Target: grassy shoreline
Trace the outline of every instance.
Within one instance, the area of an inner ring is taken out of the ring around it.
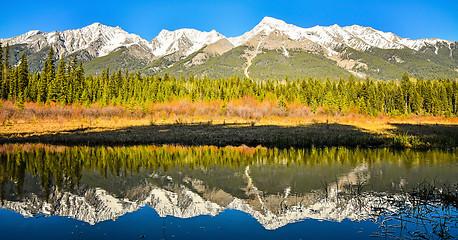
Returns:
[[[456,148],[458,144],[458,117],[422,116],[417,115],[396,117],[381,115],[376,117],[351,113],[327,112],[320,108],[315,111],[304,105],[290,103],[287,109],[279,109],[275,102],[257,102],[249,97],[225,104],[219,101],[211,102],[195,102],[183,101],[153,104],[145,108],[137,106],[111,106],[103,107],[95,105],[86,107],[75,105],[60,106],[55,104],[40,105],[33,103],[26,103],[22,109],[8,101],[4,101],[0,110],[0,143],[41,143],[63,145],[160,145],[164,144],[191,145],[238,146],[240,145],[285,148],[294,147],[299,148],[341,146],[348,147],[438,148]]]
[[[442,118],[410,118],[402,119],[366,117],[362,116],[357,118],[345,116],[318,116],[297,118],[281,117],[264,118],[257,120],[234,117],[200,117],[178,116],[158,119],[150,116],[144,117],[106,117],[73,119],[69,118],[53,119],[35,119],[31,121],[19,120],[0,126],[0,144],[11,143],[39,143],[59,145],[85,145],[89,146],[98,145],[114,146],[125,145],[174,145],[212,145],[221,147],[246,145],[252,147],[261,146],[265,147],[290,148],[328,147],[333,146],[374,148],[372,147],[415,148],[423,149],[434,148],[456,148],[458,144],[458,123],[456,119]]]

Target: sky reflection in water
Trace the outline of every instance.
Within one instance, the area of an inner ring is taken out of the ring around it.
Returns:
[[[74,147],[70,148],[41,145],[7,145],[0,148],[1,165],[0,172],[2,207],[0,211],[0,233],[3,239],[50,239],[97,238],[106,237],[122,239],[130,238],[177,239],[261,239],[325,239],[334,238],[361,239],[376,235],[383,236],[388,233],[401,238],[415,237],[416,232],[426,227],[396,220],[400,215],[405,219],[425,216],[420,214],[408,216],[414,212],[412,206],[421,202],[404,193],[420,187],[424,190],[433,185],[438,189],[447,187],[456,193],[457,151],[430,150],[425,152],[413,151],[396,151],[385,149],[364,150],[340,148],[298,150],[294,149],[285,150],[239,147],[214,148],[208,147],[147,146],[104,148]],[[444,209],[434,208],[445,224],[438,227],[431,223],[426,228],[430,238],[437,237],[457,236],[457,215],[456,206]],[[439,191],[431,191],[431,197],[437,199]],[[442,231],[432,231],[443,226],[450,227]],[[406,226],[402,231],[397,225]]]

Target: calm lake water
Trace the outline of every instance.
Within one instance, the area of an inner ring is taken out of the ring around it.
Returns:
[[[458,182],[458,151],[431,150],[425,151],[378,149],[357,149],[337,148],[280,150],[276,149],[237,147],[191,147],[169,146],[105,147],[66,147],[42,145],[0,145],[0,180],[1,184],[0,223],[0,239],[220,239],[397,239],[454,239],[458,238],[457,186]]]

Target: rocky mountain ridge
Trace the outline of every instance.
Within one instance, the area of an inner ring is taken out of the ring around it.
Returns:
[[[425,39],[413,40],[400,37],[390,32],[383,32],[372,28],[355,25],[343,27],[336,25],[326,27],[320,26],[302,28],[271,17],[266,17],[251,30],[240,36],[228,38],[216,31],[204,32],[193,29],[180,29],[173,31],[163,30],[151,41],[144,40],[137,35],[126,32],[119,27],[110,27],[97,23],[78,29],[56,32],[43,33],[37,30],[31,31],[19,36],[0,40],[3,46],[9,44],[13,52],[10,62],[17,65],[21,51],[25,51],[31,61],[32,71],[41,69],[48,49],[52,46],[56,53],[56,59],[68,58],[75,55],[89,66],[88,73],[96,74],[102,69],[108,67],[113,69],[130,67],[148,73],[155,74],[167,71],[173,66],[178,65],[179,69],[169,71],[176,73],[198,72],[194,66],[204,64],[228,52],[243,48],[244,54],[237,56],[243,58],[242,71],[246,77],[254,77],[249,75],[249,69],[258,57],[269,50],[277,52],[284,56],[283,60],[292,64],[294,52],[310,53],[319,55],[334,61],[333,65],[358,76],[388,77],[394,71],[408,71],[425,78],[424,64],[437,74],[444,72],[444,76],[457,77],[458,70],[457,42],[439,39]],[[223,62],[218,61],[202,68],[216,68],[227,65],[227,61],[236,61],[232,58]],[[413,60],[421,62],[416,66],[402,64]],[[281,71],[277,73],[271,69],[273,75],[282,75]],[[300,68],[308,68],[307,64],[302,64]],[[270,59],[279,57],[269,55]],[[204,74],[215,75],[208,71]],[[390,72],[384,73],[386,67]]]

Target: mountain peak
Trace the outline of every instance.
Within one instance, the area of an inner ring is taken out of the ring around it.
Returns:
[[[278,30],[282,30],[295,25],[288,24],[282,20],[281,20],[266,16],[261,21],[255,28],[256,30],[256,28],[269,31],[277,29]]]
[[[98,22],[95,22],[91,24],[79,29],[75,29],[64,31],[62,32],[79,32],[77,31],[90,32],[95,33],[103,31],[104,32],[109,31],[116,28],[108,26],[102,24]]]
[[[27,32],[25,35],[28,37],[34,36],[43,33],[41,31],[37,30],[34,30]]]
[[[95,28],[108,27],[98,22],[95,22],[83,28]]]
[[[276,30],[280,31],[281,32],[289,32],[293,31],[298,28],[297,26],[290,24],[288,24],[282,20],[281,20],[266,16],[262,19],[260,23],[254,27],[251,31],[247,32],[241,36],[229,38],[229,41],[235,46],[239,46],[243,44],[250,39],[258,34],[262,33],[267,35]]]
[[[149,42],[137,35],[128,33],[119,27],[115,27],[104,25],[99,22],[95,22],[82,28],[63,31],[43,33],[37,30],[31,31],[16,37],[0,40],[3,45],[27,44],[27,48],[32,52],[38,52],[47,46],[53,46],[59,58],[75,53],[80,54],[84,60],[89,60],[109,54],[124,47],[128,49],[134,57],[145,57],[148,61],[160,57],[170,55],[168,59],[175,61],[195,53],[204,47],[222,40],[228,40],[231,44],[220,42],[221,46],[212,46],[208,49],[217,49],[219,53],[231,47],[237,47],[243,45],[256,47],[256,55],[264,48],[280,50],[287,56],[287,49],[300,49],[321,54],[330,57],[339,55],[343,49],[349,47],[358,51],[366,51],[372,48],[389,49],[399,49],[408,48],[418,51],[422,49],[432,50],[437,54],[444,51],[440,48],[448,48],[450,57],[455,57],[456,42],[437,39],[429,39],[413,40],[406,38],[402,38],[390,32],[384,32],[373,28],[356,25],[346,26],[332,25],[303,28],[272,17],[266,16],[251,30],[240,36],[227,38],[215,30],[211,30],[207,32],[189,28],[184,28],[171,31],[164,29],[153,39]],[[204,61],[201,53],[195,63]]]
[[[272,17],[266,16],[261,20],[260,24],[269,25],[274,25],[285,24],[287,23],[282,20],[277,19]]]
[[[118,26],[114,27],[102,24],[99,22],[95,22],[91,24],[79,29],[73,29],[77,31],[83,30],[82,31],[88,30],[91,31],[102,31],[121,32],[125,32],[122,28]]]
[[[209,32],[200,31],[195,29],[187,28],[183,28],[172,31],[166,30],[162,30],[151,42],[153,49],[153,54],[156,56],[161,56],[170,54],[175,52],[180,51],[186,56],[191,53],[196,51],[204,46],[215,42],[225,37],[221,34],[213,30]]]
[[[181,28],[183,29],[179,29],[171,31],[170,30],[162,29],[160,33],[154,38],[168,37],[172,37],[170,36],[176,37],[180,37],[184,35],[188,37],[192,37],[193,35],[197,35],[216,36],[222,36],[222,35],[214,30],[212,30],[209,32],[200,31],[195,29],[187,28]]]
[[[338,24],[334,24],[329,27],[333,28],[341,28]]]

